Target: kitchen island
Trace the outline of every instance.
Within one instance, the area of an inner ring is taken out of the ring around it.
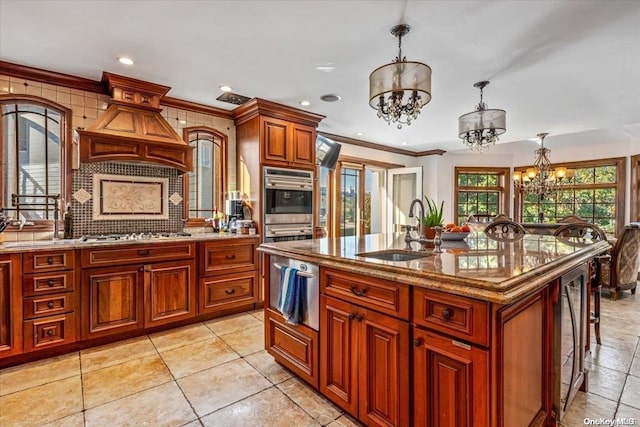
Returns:
[[[503,426],[556,425],[579,388],[586,388],[585,353],[588,349],[589,321],[588,313],[592,258],[608,249],[608,243],[564,239],[542,235],[528,235],[517,241],[497,241],[481,232],[473,232],[463,241],[443,242],[441,254],[430,249],[406,251],[402,235],[375,235],[261,244],[259,250],[265,253],[265,296],[278,284],[278,267],[290,261],[318,266],[319,286],[307,290],[319,292],[319,320],[317,330],[305,324],[289,325],[275,308],[272,300],[265,304],[265,346],[271,355],[346,411],[368,425],[473,426]]]

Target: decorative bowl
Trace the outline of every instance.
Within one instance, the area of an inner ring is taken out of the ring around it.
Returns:
[[[471,232],[443,232],[441,236],[442,241],[457,241],[465,239],[470,233]]]

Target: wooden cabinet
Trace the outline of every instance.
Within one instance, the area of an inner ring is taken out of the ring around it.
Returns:
[[[23,307],[24,348],[25,352],[60,346],[75,342],[78,336],[77,313],[78,295],[75,284],[75,252],[71,250],[58,250],[60,251],[28,252],[23,255],[23,268],[24,276],[22,282],[24,299],[22,303]]]
[[[83,294],[82,298],[83,314],[83,339],[89,339],[163,325],[195,317],[197,313],[197,274],[195,260],[195,243],[168,243],[167,244],[139,245],[83,249],[81,255],[83,267],[90,267],[96,265],[117,264],[111,267],[85,268],[82,272]],[[162,260],[178,258],[177,260],[161,262]]]
[[[82,300],[83,316],[83,339],[87,339],[110,335],[139,329],[143,327],[143,320],[142,273],[139,269],[145,270],[142,266],[135,265],[122,267],[88,269],[82,272],[83,294]]]
[[[414,372],[413,401],[414,425],[427,427],[436,426],[469,427],[475,426],[481,427],[490,425],[489,412],[489,354],[487,350],[458,341],[447,337],[414,327],[413,332],[413,368]]]
[[[345,410],[369,425],[402,426],[409,424],[409,403],[406,392],[409,388],[409,326],[408,322],[334,298],[322,295],[320,315],[320,391]]]
[[[20,285],[22,267],[20,254],[12,254],[10,255],[0,255],[0,358],[1,358],[21,353],[23,348],[22,337],[22,290]]]
[[[199,306],[198,313],[211,313],[252,304],[258,301],[259,272],[257,247],[259,243],[258,238],[248,238],[244,239],[214,240],[200,243],[199,251],[200,255]]]
[[[197,311],[196,304],[196,268],[194,260],[145,265],[144,269],[145,305],[145,327],[152,327],[194,317]]]
[[[264,142],[261,161],[266,165],[308,169],[314,167],[315,163],[315,140],[316,132],[314,127],[290,122],[265,116],[261,121],[262,140]]]

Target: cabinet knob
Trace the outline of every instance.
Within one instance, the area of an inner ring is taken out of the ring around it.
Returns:
[[[55,262],[54,261],[52,257],[48,257],[47,259],[47,263],[50,265],[51,265]]]
[[[139,270],[139,272],[144,272],[144,267],[140,267]]]
[[[236,255],[234,254],[229,254],[231,255],[226,255],[225,258],[229,260],[235,259],[236,257]]]
[[[47,284],[49,287],[53,287],[54,286],[54,282],[53,280],[49,280],[48,279]]]
[[[354,313],[350,313],[348,317],[351,321],[352,320],[356,317],[356,314]]]
[[[361,322],[364,318],[364,316],[359,314],[355,316],[357,317],[355,318],[359,321],[357,322]]]
[[[351,287],[351,292],[356,295],[359,296],[364,296],[366,291],[366,288],[359,290],[354,286]]]
[[[234,289],[225,289],[225,293],[230,295],[235,293],[237,291]]]
[[[138,255],[142,256],[146,256],[150,254],[150,250],[146,249],[147,250],[139,250],[137,251]]]
[[[51,301],[50,300],[47,304],[47,305],[49,309],[53,309],[54,305],[55,304]]]
[[[441,314],[444,319],[449,320],[452,318],[453,314],[452,310],[448,308],[442,310]]]
[[[413,340],[413,343],[415,347],[420,347],[422,344],[422,340],[418,338],[417,338]]]
[[[54,335],[54,331],[52,329],[48,329],[50,330],[47,330],[46,334],[47,336],[51,336]]]

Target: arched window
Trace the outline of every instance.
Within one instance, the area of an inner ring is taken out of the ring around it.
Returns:
[[[8,214],[14,218],[27,220],[34,223],[36,229],[51,229],[54,216],[55,196],[59,195],[62,201],[70,200],[71,142],[69,118],[72,116],[70,110],[47,100],[27,95],[0,95],[0,105],[2,113],[1,129],[2,143],[0,154],[2,169],[0,176],[0,207],[10,208]]]
[[[195,226],[204,224],[204,219],[212,216],[213,211],[218,210],[224,212],[224,194],[226,187],[227,136],[217,130],[206,127],[192,127],[184,129],[184,138],[194,148],[193,159],[193,171],[186,174],[184,179],[185,185],[184,191],[185,197],[185,216],[188,220],[187,225]]]

